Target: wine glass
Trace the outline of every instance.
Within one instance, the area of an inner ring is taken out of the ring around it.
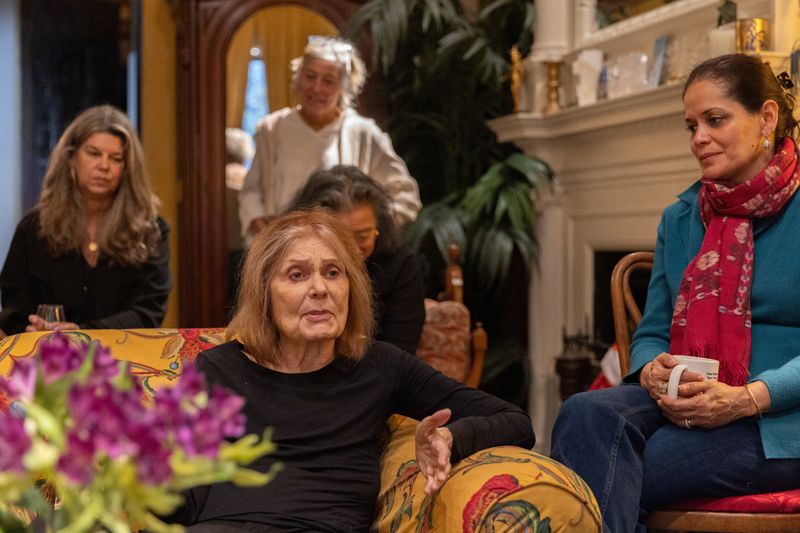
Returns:
[[[51,329],[51,324],[55,322],[65,322],[65,317],[63,305],[55,304],[39,304],[35,313],[45,321],[45,329]]]

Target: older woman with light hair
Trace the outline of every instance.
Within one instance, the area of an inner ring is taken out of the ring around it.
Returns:
[[[56,330],[87,328],[131,328],[160,326],[164,316],[170,284],[168,265],[168,225],[158,215],[159,202],[152,190],[144,164],[143,150],[134,128],[123,112],[104,104],[82,112],[65,130],[52,153],[37,206],[18,225],[0,276],[0,295],[2,299],[0,330],[6,334],[47,329]],[[38,304],[62,304],[66,321],[48,322],[35,314]]]
[[[350,229],[331,212],[316,209],[292,212],[272,220],[257,237],[246,256],[238,308],[228,332],[235,339],[199,354],[196,365],[213,382],[228,388],[246,399],[247,433],[261,434],[269,426],[277,451],[256,461],[251,467],[266,472],[278,462],[282,468],[268,485],[250,488],[218,484],[191,490],[186,496],[186,505],[169,520],[191,525],[189,532],[256,531],[284,531],[369,532],[380,484],[379,459],[386,421],[394,412],[422,420],[416,431],[416,461],[427,480],[425,491],[430,494],[441,486],[453,463],[481,449],[506,443],[530,448],[534,442],[530,419],[521,409],[448,378],[411,355],[390,344],[371,340],[374,323],[370,281]]]
[[[311,36],[302,56],[292,60],[292,88],[299,100],[297,107],[281,109],[260,120],[255,136],[256,152],[252,166],[239,195],[241,224],[245,234],[251,236],[265,226],[268,219],[284,210],[312,172],[338,165],[353,165],[382,185],[391,197],[391,206],[395,218],[400,224],[412,220],[421,208],[418,186],[400,157],[395,153],[390,139],[373,120],[362,116],[352,107],[366,80],[366,69],[354,46],[345,40],[329,37]]]
[[[425,294],[419,260],[412,250],[403,245],[401,235],[392,218],[389,197],[382,188],[365,174],[353,166],[335,166],[331,169],[314,172],[293,201],[294,209],[320,207],[331,209],[348,226],[355,238],[372,283],[376,324],[375,338],[391,343],[410,353],[415,353],[422,331],[425,319],[424,298]]]

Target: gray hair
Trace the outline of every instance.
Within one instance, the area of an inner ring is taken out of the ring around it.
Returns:
[[[366,67],[357,50],[353,44],[346,40],[335,37],[310,36],[302,56],[293,59],[290,65],[292,73],[291,84],[292,90],[296,92],[301,70],[312,60],[319,59],[338,63],[340,67],[340,80],[341,98],[339,104],[342,108],[351,107],[360,93],[366,81],[367,74]]]
[[[248,161],[253,158],[255,150],[253,140],[249,133],[239,128],[229,127],[225,129],[226,151],[226,162],[245,164]]]

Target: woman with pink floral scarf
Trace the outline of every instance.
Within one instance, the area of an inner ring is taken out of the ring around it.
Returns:
[[[621,386],[575,395],[565,403],[554,428],[552,456],[580,474],[593,489],[603,513],[605,532],[645,532],[643,521],[648,511],[690,499],[764,493],[796,488],[800,466],[800,215],[798,150],[792,135],[797,130],[791,80],[785,73],[776,77],[768,66],[756,57],[734,54],[711,58],[693,69],[684,87],[683,100],[690,148],[700,165],[702,177],[665,210],[658,231],[654,263],[644,315],[632,342],[631,372]],[[667,396],[666,385],[678,354],[712,358],[719,360],[719,381],[705,380],[699,373],[683,372],[676,399]]]

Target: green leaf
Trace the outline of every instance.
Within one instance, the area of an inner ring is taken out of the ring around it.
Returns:
[[[35,403],[25,403],[26,416],[35,422],[38,433],[49,440],[50,444],[44,442],[34,438],[32,449],[25,455],[26,459],[38,464],[48,461],[51,457],[53,453],[58,454],[58,450],[64,448],[64,428],[57,418],[48,410]],[[36,448],[35,454],[33,448]]]
[[[533,233],[533,221],[535,208],[530,197],[530,188],[522,183],[517,183],[508,187],[501,192],[498,199],[498,205],[500,204],[501,198],[507,208],[508,220],[513,228],[529,233]],[[494,224],[500,224],[501,220],[496,219]]]
[[[269,428],[264,431],[260,441],[258,436],[251,434],[245,436],[232,443],[227,442],[222,445],[219,452],[219,458],[223,460],[233,461],[239,464],[249,464],[253,461],[263,456],[276,450],[277,446],[271,441],[272,430]]]
[[[274,477],[282,468],[282,464],[273,464],[268,472],[264,473],[249,469],[243,468],[237,469],[231,479],[234,484],[245,487],[261,486],[271,481]]]
[[[184,530],[183,526],[167,524],[162,521],[151,513],[147,513],[143,518],[143,520],[146,531],[154,533],[182,533]]]
[[[74,512],[68,513],[73,522],[60,529],[56,533],[83,533],[90,531],[96,520],[103,512],[104,506],[102,501],[98,497],[94,497],[82,508],[80,512]],[[97,496],[95,493],[93,496]]]
[[[406,227],[406,240],[411,248],[416,251],[420,250],[423,241],[429,237],[433,239],[442,258],[446,263],[448,259],[448,251],[451,243],[455,243],[461,250],[465,250],[467,238],[460,212],[442,201],[441,203],[427,205],[418,215],[417,219]]]
[[[27,526],[18,518],[10,512],[7,512],[0,508],[0,531],[7,533],[26,533],[29,531]]]
[[[79,383],[84,383],[92,371],[93,370],[94,360],[99,343],[96,341],[92,341],[88,343],[88,347],[85,354],[85,357],[78,370],[76,376]]]
[[[25,491],[19,501],[19,507],[35,512],[38,516],[45,516],[52,512],[52,505],[46,501],[39,487],[37,486],[32,486]]]
[[[482,290],[496,297],[507,281],[508,269],[514,248],[514,244],[509,234],[501,229],[490,226],[481,226],[476,231],[469,245],[468,266],[473,270]]]

